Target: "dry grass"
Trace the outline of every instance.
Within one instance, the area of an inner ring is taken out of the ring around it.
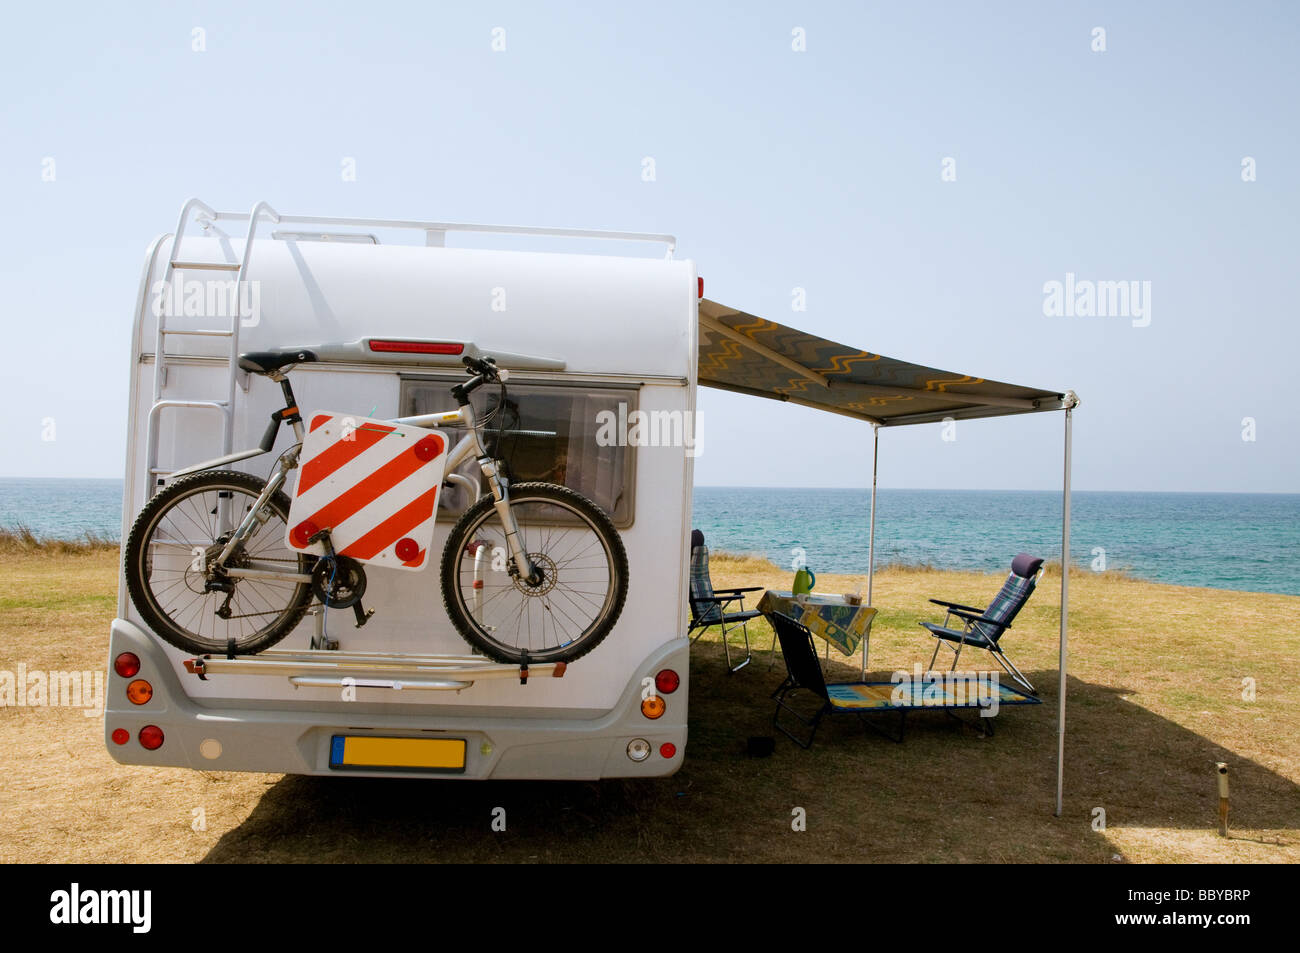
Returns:
[[[88,530],[78,539],[55,539],[39,537],[26,526],[20,523],[12,527],[0,527],[0,554],[9,555],[19,554],[24,555],[49,554],[54,555],[75,555],[119,549],[119,542],[104,535]]]
[[[1294,665],[1300,643],[1293,624],[1300,598],[1162,586],[1087,572],[1071,574],[1070,708],[1064,817],[1054,818],[1057,580],[1049,577],[1008,636],[1007,649],[1043,690],[1044,706],[1003,710],[991,740],[929,712],[915,715],[902,746],[862,732],[851,719],[825,724],[811,752],[780,739],[769,759],[745,755],[747,737],[771,734],[769,693],[781,679],[765,655],[772,633],[761,620],[750,626],[757,660],[734,676],[724,674],[721,646],[707,636],[693,649],[690,742],[684,769],[672,779],[591,783],[419,782],[218,773],[119,766],[104,752],[101,721],[70,709],[0,709],[0,859],[24,861],[532,861],[747,860],[1293,862],[1300,860],[1300,678]],[[106,663],[108,626],[115,612],[118,566],[113,551],[19,553],[0,551],[0,669],[101,669]],[[915,621],[933,617],[930,595],[982,605],[1001,581],[992,576],[894,568],[877,575],[874,600],[881,609],[871,637],[871,670],[885,672],[928,660],[932,643]],[[762,560],[714,557],[715,584],[788,588],[789,574]],[[1233,837],[1217,837],[1214,761],[1232,765]],[[851,591],[864,578],[818,576],[819,592]],[[830,677],[856,678],[857,660],[833,661]],[[489,831],[490,810],[507,808],[508,832]],[[793,807],[807,810],[807,832],[791,831]],[[1257,701],[1241,700],[1243,677],[1257,679]],[[191,830],[194,809],[206,812],[207,831]],[[1093,810],[1106,810],[1107,830],[1092,830]]]

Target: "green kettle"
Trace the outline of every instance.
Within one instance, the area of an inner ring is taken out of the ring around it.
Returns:
[[[792,594],[797,595],[810,593],[814,587],[816,579],[814,573],[809,569],[805,567],[798,570],[795,576],[792,588]]]

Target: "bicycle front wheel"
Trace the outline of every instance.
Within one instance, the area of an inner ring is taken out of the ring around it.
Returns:
[[[276,643],[297,626],[312,599],[310,584],[303,577],[310,574],[316,557],[292,551],[283,543],[290,502],[282,492],[275,493],[263,507],[247,540],[230,556],[224,569],[214,563],[235,530],[253,509],[265,483],[250,474],[217,469],[182,478],[153,497],[140,512],[129,535],[124,553],[126,581],[131,598],[144,620],[158,636],[180,649],[197,654],[225,652],[231,639],[238,654],[254,654]]]
[[[504,526],[490,497],[481,499],[464,513],[448,537],[441,563],[444,604],[455,627],[468,642],[494,660],[514,664],[527,660],[537,663],[571,661],[592,651],[612,629],[622,610],[628,587],[627,555],[618,533],[609,517],[593,503],[567,487],[543,483],[522,483],[509,486],[509,506],[518,530],[518,541],[536,571],[532,579],[523,578],[511,558]]]

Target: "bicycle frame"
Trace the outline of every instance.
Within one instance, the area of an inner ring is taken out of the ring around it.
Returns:
[[[472,456],[476,457],[494,498],[494,507],[503,524],[511,559],[522,578],[531,579],[537,570],[518,542],[517,527],[509,505],[508,488],[499,474],[495,461],[488,456],[479,439],[473,406],[466,403],[455,410],[391,419],[391,423],[430,428],[440,425],[462,425],[468,432],[449,452],[445,465],[445,480],[468,486],[477,502],[480,488],[470,479],[453,471]],[[250,536],[255,526],[264,523],[269,517],[266,507],[268,502],[284,485],[290,472],[298,467],[298,456],[304,436],[304,428],[286,378],[281,374],[267,375],[281,383],[290,406],[278,413],[277,419],[289,424],[293,430],[297,445],[281,456],[276,472],[267,480],[262,492],[214,561],[229,578],[258,578],[304,583],[312,581],[309,574],[250,568],[227,567],[226,563],[239,546]]]

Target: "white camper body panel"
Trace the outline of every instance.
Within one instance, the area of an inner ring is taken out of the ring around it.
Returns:
[[[134,651],[153,678],[155,698],[141,709],[129,704],[111,666],[105,737],[125,726],[133,740],[107,746],[118,761],[210,769],[328,773],[328,739],[339,731],[451,733],[469,742],[465,777],[590,777],[665,774],[677,769],[684,751],[688,689],[687,580],[692,455],[682,445],[629,447],[632,508],[618,526],[629,558],[629,592],[619,622],[602,643],[558,678],[482,679],[459,691],[406,691],[359,687],[347,702],[336,687],[294,685],[285,677],[221,673],[202,680],[184,670],[186,655],[150,634],[122,585],[110,652]],[[467,341],[487,355],[506,353],[562,362],[563,370],[513,370],[508,385],[550,384],[619,389],[637,409],[694,418],[697,291],[694,263],[662,259],[277,239],[257,237],[245,279],[257,289],[240,330],[239,351],[346,343],[365,337]],[[330,610],[325,621],[346,652],[466,655],[470,650],[445,616],[437,567],[453,518],[442,517],[435,528],[430,566],[423,572],[369,571],[365,605],[376,613],[364,628],[355,628],[352,610]],[[426,410],[454,409],[449,387],[466,376],[458,359],[413,355],[405,363],[333,362],[297,365],[290,375],[304,418],[320,408],[388,419],[411,412],[399,404],[404,379],[431,379],[442,398]],[[134,323],[122,539],[157,481],[148,472],[147,424],[154,399],[156,314],[172,241],[164,237],[150,249]],[[220,400],[229,386],[228,337],[169,336],[163,398]],[[222,455],[222,415],[207,408],[165,408],[158,417],[158,467],[177,469]],[[271,413],[283,405],[278,384],[239,372],[233,409],[233,451],[257,446]],[[658,722],[640,715],[642,679],[671,666],[683,679]],[[184,261],[239,261],[242,240],[184,237]],[[285,428],[272,451],[232,466],[263,478],[292,439]],[[184,296],[176,295],[167,328],[198,329],[222,324],[211,316],[184,316]],[[276,649],[306,650],[317,627],[311,614]],[[144,724],[162,726],[167,740],[158,751],[146,751],[135,739]],[[655,753],[643,763],[631,762],[624,749],[631,738],[651,740]],[[225,280],[231,276],[185,270],[173,286]],[[675,756],[659,755],[663,742],[673,743]]]

